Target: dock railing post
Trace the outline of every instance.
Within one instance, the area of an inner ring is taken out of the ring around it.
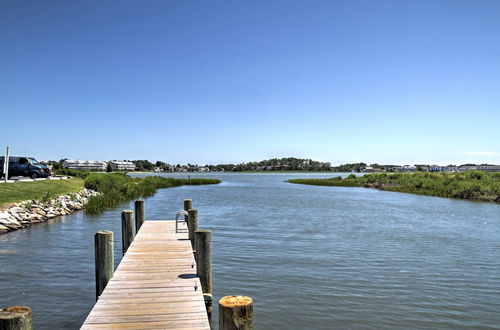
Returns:
[[[188,236],[191,241],[192,248],[195,250],[195,239],[194,234],[198,229],[198,210],[194,209],[189,209],[188,212]]]
[[[144,222],[144,200],[136,200],[135,203],[135,225],[136,233],[137,233]]]
[[[244,296],[225,296],[219,300],[219,330],[253,330],[253,301],[251,298]]]
[[[121,215],[122,225],[122,252],[124,256],[126,252],[131,243],[133,242],[135,234],[133,216],[133,211],[131,210],[124,210]]]
[[[26,306],[13,306],[0,310],[0,329],[5,330],[32,330],[32,309]]]
[[[109,281],[113,276],[114,272],[114,254],[113,231],[100,231],[95,234],[95,267],[96,289],[96,300],[97,300],[106,286]]]
[[[188,210],[192,209],[192,199],[184,199],[184,210],[186,211],[190,211]]]
[[[204,295],[205,302],[208,315],[210,316],[212,311],[212,278],[211,255],[211,230],[197,230],[195,233],[195,246],[196,252],[195,256],[197,267],[197,275],[200,279],[201,284]]]

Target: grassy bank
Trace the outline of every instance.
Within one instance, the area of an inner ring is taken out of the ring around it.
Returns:
[[[181,179],[167,178],[156,176],[152,176],[144,178],[132,178],[125,174],[104,174],[92,173],[87,176],[85,180],[85,187],[102,193],[103,194],[91,198],[85,208],[85,212],[89,214],[97,214],[108,208],[113,207],[130,200],[154,195],[157,189],[165,188],[169,188],[186,185],[218,184],[221,180],[196,178],[188,179]]]
[[[326,179],[293,179],[287,181],[289,182],[299,184],[330,186],[363,187],[400,192],[443,197],[447,197],[481,201],[495,202],[500,203],[500,173],[490,173],[479,171],[469,171],[458,173],[430,173],[426,172],[406,173],[385,173],[369,174],[359,177],[352,174],[345,178],[337,177]]]
[[[84,182],[81,178],[73,178],[66,180],[48,180],[29,182],[3,183],[0,184],[0,207],[8,205],[8,204],[25,200],[41,200],[77,192],[83,188]]]

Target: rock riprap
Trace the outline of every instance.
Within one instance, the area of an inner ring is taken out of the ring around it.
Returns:
[[[60,196],[44,201],[36,201],[34,200],[19,202],[8,208],[0,211],[0,234],[19,229],[24,228],[34,223],[39,223],[44,222],[52,218],[59,216],[67,215],[75,211],[83,209],[90,197],[99,195],[99,193],[85,188],[78,192]]]

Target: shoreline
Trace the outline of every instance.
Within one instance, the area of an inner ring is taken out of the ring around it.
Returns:
[[[3,234],[25,228],[33,224],[46,222],[51,219],[59,216],[68,215],[79,210],[82,210],[88,202],[90,198],[100,194],[94,191],[84,188],[78,192],[54,197],[46,201],[42,200],[28,200],[14,203],[0,211],[0,234]]]
[[[415,173],[399,173],[390,175],[384,174],[370,174],[363,176],[356,176],[352,174],[346,178],[336,177],[325,179],[290,179],[285,182],[296,184],[323,186],[354,187],[365,188],[427,196],[451,198],[463,200],[476,201],[500,204],[500,175],[497,175],[485,172],[476,171],[451,174],[419,172]]]

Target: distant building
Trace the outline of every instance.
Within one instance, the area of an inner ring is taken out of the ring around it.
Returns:
[[[500,172],[500,165],[479,165],[478,168],[478,170],[480,170],[488,172]]]
[[[96,171],[105,170],[107,165],[106,162],[87,160],[71,160],[67,159],[62,163],[62,167],[68,169],[80,170],[89,171]]]
[[[112,170],[117,171],[131,171],[135,170],[136,167],[134,163],[127,161],[123,161],[111,160],[113,161],[109,161],[109,163],[111,167]]]
[[[429,167],[429,171],[432,172],[441,172],[441,166],[437,165],[432,165]]]
[[[461,166],[457,169],[460,171],[477,170],[489,172],[500,172],[500,165],[468,165],[464,166]]]
[[[429,171],[432,172],[458,172],[459,170],[459,168],[458,167],[454,165],[442,166],[437,165],[433,165],[429,167]]]

